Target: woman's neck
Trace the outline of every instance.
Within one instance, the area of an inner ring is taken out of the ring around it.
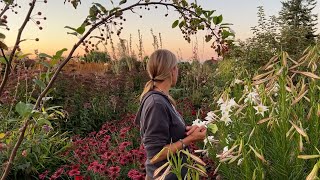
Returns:
[[[169,90],[171,86],[164,82],[162,83],[156,83],[155,86],[155,90],[159,91],[163,93],[168,96],[169,94]]]

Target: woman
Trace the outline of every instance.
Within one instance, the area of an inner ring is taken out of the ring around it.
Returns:
[[[143,93],[141,94],[140,101],[141,104],[136,119],[136,123],[140,124],[140,134],[142,138],[142,142],[145,148],[147,156],[147,160],[145,165],[147,174],[146,179],[150,180],[154,179],[153,174],[155,170],[166,162],[167,154],[169,151],[174,152],[184,149],[192,142],[201,141],[205,138],[206,132],[206,127],[190,126],[186,126],[184,120],[176,110],[175,107],[175,102],[169,94],[169,89],[177,84],[178,72],[178,68],[176,56],[171,51],[160,49],[162,50],[157,50],[151,55],[147,65],[147,69],[150,79],[146,84]],[[168,148],[164,151],[163,151],[157,160],[151,163],[150,160],[165,147]],[[178,178],[172,173],[166,176],[166,180],[174,180]],[[188,170],[187,169],[183,168],[181,173],[183,178]]]

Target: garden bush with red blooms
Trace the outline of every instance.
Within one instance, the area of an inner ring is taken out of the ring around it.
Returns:
[[[136,180],[143,179],[145,178],[145,170],[144,163],[146,159],[144,148],[140,144],[139,133],[139,129],[134,125],[133,121],[135,117],[134,115],[129,115],[118,122],[108,122],[103,125],[99,132],[90,132],[87,137],[74,136],[72,139],[72,147],[65,152],[63,155],[69,159],[69,163],[62,166],[54,172],[50,174],[48,170],[39,175],[39,179],[56,179],[60,177],[74,177],[75,179],[98,178],[106,178],[111,179],[124,178],[128,178]]]
[[[111,179],[116,179],[129,178],[133,180],[141,180],[145,179],[145,169],[144,164],[146,160],[146,156],[144,148],[140,143],[139,132],[139,128],[133,123],[135,115],[129,115],[118,122],[108,122],[103,125],[99,132],[90,132],[87,137],[74,136],[72,139],[72,147],[66,151],[63,155],[67,159],[69,159],[69,163],[62,166],[52,173],[47,170],[39,175],[39,179],[56,179],[60,177],[73,177],[76,179],[94,179],[98,178]],[[213,173],[214,170],[213,164],[209,159],[205,159]],[[192,152],[199,147],[193,144],[189,147]]]

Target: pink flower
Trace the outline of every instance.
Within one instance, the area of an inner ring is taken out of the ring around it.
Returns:
[[[119,146],[119,150],[121,151],[125,151],[123,150],[128,146],[132,144],[131,142],[122,142]]]
[[[103,164],[98,163],[98,161],[96,161],[92,162],[88,167],[88,170],[91,170],[96,173],[102,173],[104,171],[105,167]]]
[[[115,167],[111,167],[107,170],[109,174],[109,177],[113,178],[111,179],[116,179],[119,175],[121,168],[118,166],[113,166]]]
[[[145,179],[145,175],[134,169],[131,169],[128,173],[128,177],[133,180],[144,180]]]
[[[68,174],[70,177],[77,176],[75,175],[80,175],[80,173],[79,169],[73,169],[69,171]]]
[[[22,151],[22,156],[26,157],[27,155],[27,151],[25,150]]]
[[[64,169],[63,168],[59,168],[51,177],[50,180],[53,180],[58,178],[64,173]]]
[[[49,172],[47,169],[46,171],[39,175],[39,179],[42,180],[44,180],[48,174]]]
[[[101,158],[105,161],[109,161],[114,155],[114,153],[112,152],[105,152],[102,156],[101,154]]]

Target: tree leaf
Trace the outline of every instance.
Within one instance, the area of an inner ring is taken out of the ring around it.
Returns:
[[[44,89],[46,87],[45,83],[38,79],[33,79],[33,80],[40,88]]]
[[[17,61],[18,60],[22,59],[30,55],[33,55],[30,53],[26,53],[28,54],[23,54],[17,57]]]
[[[181,28],[185,25],[185,21],[184,20],[179,23],[179,27]]]
[[[64,28],[70,29],[74,31],[76,31],[78,30],[69,26],[65,26]]]
[[[38,56],[40,57],[38,58],[48,58],[52,59],[52,56],[49,55],[44,53],[40,53]]]
[[[0,63],[4,64],[8,64],[7,63],[4,57],[0,57]]]
[[[8,48],[6,44],[1,41],[0,42],[0,48],[6,50],[8,50]]]
[[[92,3],[99,7],[101,11],[105,14],[108,12],[104,6],[103,6],[99,3]]]
[[[60,59],[62,55],[65,51],[67,51],[66,47],[65,49],[64,47],[62,50],[57,51],[55,55],[54,54],[53,59]]]
[[[85,24],[82,24],[81,26],[76,29],[76,32],[82,35],[85,31]]]
[[[4,34],[0,33],[0,39],[5,39],[6,36]]]
[[[179,20],[177,20],[172,24],[172,28],[174,28],[179,24]]]
[[[213,19],[213,23],[217,25],[218,24],[220,24],[223,20],[223,19],[222,15],[218,16],[214,16]]]
[[[27,104],[23,102],[19,102],[16,106],[15,108],[16,112],[18,112],[20,116],[25,117],[29,115],[30,114],[31,114],[33,106],[34,105],[27,103],[29,104]]]
[[[121,0],[119,4],[120,5],[124,4],[128,1],[126,0]]]

